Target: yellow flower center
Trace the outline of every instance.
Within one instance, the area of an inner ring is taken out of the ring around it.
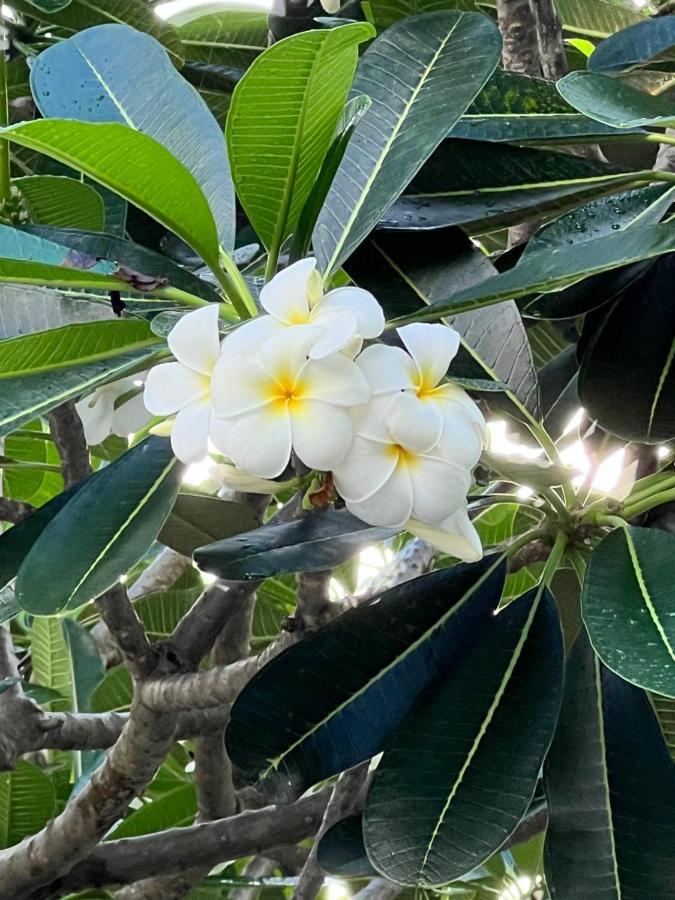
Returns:
[[[418,455],[399,444],[390,444],[387,449],[389,454],[395,457],[397,466],[403,464],[408,466],[412,466],[418,462]]]
[[[304,399],[305,387],[301,381],[292,379],[290,376],[286,375],[277,378],[269,384],[269,398],[276,412],[281,413],[288,411],[298,413],[300,408]]]

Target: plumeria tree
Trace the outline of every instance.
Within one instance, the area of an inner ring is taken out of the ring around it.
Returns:
[[[49,898],[251,898],[271,894],[299,900],[412,897],[668,900],[675,895],[675,636],[674,438],[675,113],[673,4],[586,0],[393,0],[275,5],[271,13],[241,6],[193,7],[167,20],[142,0],[15,0],[3,8],[5,53],[0,55],[0,708],[0,896],[5,900]]]

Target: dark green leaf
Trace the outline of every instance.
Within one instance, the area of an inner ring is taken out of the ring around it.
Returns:
[[[266,246],[277,254],[285,238],[294,230],[332,140],[351,85],[358,58],[358,45],[375,34],[371,25],[354,22],[338,29],[306,31],[276,43],[255,60],[234,91],[226,128],[228,149],[238,195],[253,227]],[[275,165],[261,165],[271,154]],[[289,70],[294,71],[292,80],[285,76]]]
[[[218,10],[201,15],[198,10],[187,10],[175,17],[173,22],[189,59],[209,63],[233,67],[245,70],[268,46],[268,34],[267,13],[261,10],[239,10],[234,8]]]
[[[591,556],[584,583],[582,599],[582,613],[593,646],[607,666],[626,680],[660,694],[675,697],[675,619],[672,613],[672,569],[675,562],[675,536],[656,529],[627,527],[618,529],[603,539]]]
[[[530,806],[543,760],[553,735],[562,696],[564,648],[557,611],[550,595],[534,590],[491,619],[480,629],[480,638],[451,669],[447,678],[419,707],[414,708],[386,746],[369,791],[364,816],[364,837],[370,861],[382,874],[400,884],[431,886],[447,884],[487,860],[513,831]]]
[[[105,675],[105,669],[103,663],[93,639],[85,628],[77,622],[65,617],[61,622],[70,659],[73,704],[72,708],[74,712],[89,712],[91,708],[91,701],[93,693]]]
[[[5,848],[19,843],[22,839],[39,831],[55,814],[55,792],[49,777],[37,766],[19,759],[14,770],[0,772],[0,847]]]
[[[331,875],[345,878],[354,877],[366,877],[378,874],[368,859],[363,838],[363,821],[361,815],[352,815],[338,822],[326,832],[319,843],[317,860],[322,869]]]
[[[327,273],[339,267],[368,234],[473,100],[497,65],[500,51],[500,37],[496,26],[486,17],[476,13],[439,12],[413,17],[394,24],[371,45],[360,61],[353,88],[354,93],[369,95],[373,103],[356,127],[327,197],[313,234],[314,249],[322,269]],[[398,77],[390,77],[395,68]]]
[[[292,522],[280,524],[271,523],[243,534],[201,547],[194,552],[195,563],[204,571],[228,579],[245,579],[263,577],[299,571],[318,571],[338,565],[357,553],[363,546],[387,539],[397,533],[395,529],[371,527],[344,509],[314,515]]]
[[[370,8],[375,22],[380,30],[384,30],[400,19],[416,15],[447,10],[476,11],[477,7],[477,0],[370,0]]]
[[[667,94],[655,96],[641,92],[624,81],[586,71],[575,71],[566,76],[556,84],[564,99],[582,113],[594,119],[617,128],[631,128],[644,125],[668,125],[675,124],[675,100]]]
[[[558,728],[544,771],[550,816],[545,849],[546,880],[553,898],[563,900],[669,900],[675,880],[675,834],[672,823],[672,797],[675,792],[675,768],[645,693],[602,668],[584,634],[580,636],[568,659],[564,699]]]
[[[16,587],[17,601],[22,608],[38,614],[52,614],[64,609],[75,608],[96,597],[112,585],[138,561],[156,538],[171,509],[179,487],[182,469],[173,455],[168,439],[151,437],[91,476],[80,490],[46,527],[26,557],[18,573]]]
[[[71,178],[47,175],[33,175],[13,179],[13,185],[19,190],[31,221],[36,224],[66,228],[78,227],[99,231],[104,228],[105,212],[103,200],[93,187]]]
[[[213,497],[195,494],[180,494],[169,517],[163,527],[158,539],[163,543],[186,556],[191,556],[195,549],[209,543],[232,537],[243,532],[250,532],[259,525],[259,519],[248,504],[230,502]]]
[[[579,377],[579,396],[589,415],[598,421],[602,428],[627,440],[654,443],[675,437],[675,409],[671,401],[675,387],[675,309],[668,299],[675,268],[675,257],[671,255],[655,262],[642,278],[632,282],[612,305],[601,310],[598,323],[588,324],[589,336],[585,339]]]
[[[599,44],[589,58],[588,67],[592,72],[613,75],[625,69],[647,62],[675,44],[675,16],[664,16],[657,18],[648,18],[606,39]]]
[[[292,794],[301,793],[310,785],[376,754],[431,681],[443,674],[464,651],[467,636],[486,627],[501,594],[505,569],[500,558],[491,557],[481,562],[438,571],[396,587],[346,613],[273,660],[248,684],[235,703],[227,733],[228,754],[248,782],[258,779],[276,793]]]
[[[222,132],[198,93],[175,69],[162,46],[152,37],[124,24],[108,24],[85,30],[64,41],[58,41],[38,56],[31,68],[31,84],[34,97],[43,116],[92,122],[119,122],[150,136],[172,153],[194,177],[211,207],[221,243],[228,251],[234,246],[235,216],[234,191]],[[75,222],[76,227],[93,229],[84,222]]]

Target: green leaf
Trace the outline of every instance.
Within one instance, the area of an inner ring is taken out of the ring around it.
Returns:
[[[605,38],[617,31],[643,20],[644,15],[637,11],[632,10],[616,0],[561,0],[555,0],[555,7],[564,29],[576,33],[598,38]],[[481,5],[496,7],[496,0],[479,0]]]
[[[671,15],[657,18],[648,18],[606,39],[599,44],[589,58],[588,67],[593,72],[614,75],[625,69],[645,63],[675,45],[675,19]]]
[[[376,754],[431,682],[443,675],[463,651],[467,636],[487,625],[501,593],[505,567],[494,556],[479,563],[446,569],[412,580],[350,610],[270,662],[245,688],[234,704],[226,736],[228,754],[247,781],[259,780],[277,796],[301,794],[308,786]]]
[[[246,70],[258,55],[268,47],[268,25],[266,12],[254,10],[225,9],[203,14],[198,6],[195,10],[187,10],[172,19],[189,59],[206,63]]]
[[[165,47],[175,65],[181,66],[184,56],[182,45],[173,27],[158,16],[150,6],[141,0],[72,0],[59,11],[55,11],[49,0],[49,7],[41,0],[39,5],[29,0],[13,0],[14,8],[48,25],[63,29],[67,32],[80,32],[92,27],[108,23],[124,23],[141,32],[147,33],[158,39]]]
[[[24,560],[17,577],[16,586],[17,601],[22,608],[37,614],[53,614],[62,610],[75,608],[98,596],[112,585],[140,559],[156,538],[173,505],[180,483],[182,468],[173,455],[167,438],[150,437],[104,468],[96,472],[46,527]]]
[[[346,102],[358,58],[358,45],[375,33],[367,23],[354,23],[335,29],[305,31],[276,43],[255,60],[234,91],[227,122],[226,134],[233,175],[239,198],[253,227],[266,246],[276,254],[284,240],[294,229],[333,138],[341,112]],[[274,163],[260,163],[273,157]],[[286,77],[291,70],[294,78]]]
[[[645,125],[657,125],[666,126],[675,124],[675,102],[670,94],[650,95],[637,90],[624,81],[586,71],[577,71],[569,74],[557,82],[557,86],[564,99],[581,112],[590,117],[613,127],[628,128]]]
[[[38,507],[43,505],[63,490],[63,480],[60,472],[40,468],[16,467],[3,471],[3,492],[6,497],[21,500]],[[40,420],[29,424],[22,434],[15,433],[6,437],[4,441],[4,454],[14,460],[36,463],[40,466],[45,464],[59,466],[59,454]]]
[[[396,529],[372,527],[352,515],[345,509],[312,515],[299,520],[280,524],[271,523],[252,531],[198,548],[194,553],[194,560],[203,571],[228,579],[242,580],[302,571],[318,571],[339,565],[357,553],[362,547],[396,535]]]
[[[43,331],[72,323],[108,319],[113,319],[114,315],[108,304],[94,303],[88,300],[65,296],[53,290],[23,286],[0,285],[0,339],[10,338],[37,331]]]
[[[94,123],[55,119],[43,119],[19,124],[0,131],[0,137],[45,154],[88,175],[93,179],[136,205],[184,240],[214,269],[218,263],[218,240],[215,223],[206,198],[191,173],[167,150],[152,138],[119,123]]]
[[[180,620],[191,607],[204,589],[203,582],[196,569],[190,566],[171,588],[165,591],[151,594],[141,597],[134,603],[134,607],[146,630],[153,639],[161,639],[169,636]]]
[[[53,228],[42,226],[23,226],[22,230],[49,240],[82,254],[99,259],[114,260],[118,266],[146,276],[153,276],[159,279],[167,279],[169,285],[211,302],[220,302],[220,297],[212,285],[183,268],[167,257],[148,248],[112,234],[104,234],[82,230]],[[159,302],[157,298],[149,296],[147,300],[150,305],[170,306],[171,302],[164,298]],[[134,307],[142,302],[141,298],[135,297],[133,301]]]
[[[274,578],[267,578],[256,592],[256,600],[251,631],[251,641],[257,652],[277,637],[282,629],[282,621],[294,613],[297,602],[295,580],[292,574]]]
[[[38,224],[67,228],[79,227],[99,231],[104,228],[105,212],[103,201],[94,188],[75,179],[46,175],[33,175],[13,179],[12,184],[17,187],[26,206],[31,222]]]
[[[379,872],[399,884],[437,886],[457,879],[490,857],[511,834],[528,809],[554,731],[562,697],[564,650],[557,610],[549,593],[532,592],[496,615],[481,629],[479,640],[452,666],[447,679],[421,704],[411,712],[387,744],[369,789],[364,816],[364,837],[369,858]]]
[[[654,694],[650,698],[664,738],[672,759],[675,763],[675,700]]]
[[[71,366],[95,362],[142,349],[160,346],[147,321],[129,319],[76,324],[42,332],[38,332],[0,342],[0,378],[13,378],[20,375],[47,372]]]
[[[152,37],[124,24],[110,24],[88,29],[64,41],[58,41],[38,56],[31,68],[31,84],[34,97],[43,116],[51,118],[74,119],[89,122],[119,122],[151,137],[173,154],[193,176],[208,201],[216,223],[220,242],[228,252],[234,245],[235,219],[235,198],[223,133],[198,93],[176,70],[163,47]],[[77,227],[93,228],[79,221]]]
[[[180,494],[159,536],[159,541],[186,556],[191,556],[194,550],[207,544],[256,529],[260,523],[257,516],[247,504],[231,502],[198,494]]]
[[[413,223],[423,229],[460,224],[475,232],[490,231],[522,221],[530,214],[541,215],[568,209],[597,194],[611,193],[636,180],[635,172],[622,173],[604,163],[567,154],[495,143],[464,140],[445,140],[435,151],[406,190],[405,195],[396,202],[384,218],[381,227],[407,229]]]
[[[93,693],[105,675],[105,668],[94,641],[87,630],[77,622],[71,619],[64,618],[61,622],[70,662],[73,705],[73,712],[91,712],[91,702]]]
[[[574,142],[583,138],[600,140],[611,136],[612,140],[622,136],[629,138],[642,129],[628,130],[618,130],[577,113],[573,107],[564,100],[551,82],[497,69],[489,81],[462,118],[452,129],[449,136],[455,138],[466,138],[485,141],[534,142],[540,143],[565,141]]]
[[[164,830],[193,824],[197,811],[197,801],[195,789],[192,784],[184,784],[133,811],[107,835],[107,839],[115,840],[159,832]]]
[[[380,30],[384,30],[397,21],[404,18],[416,15],[447,10],[476,11],[477,7],[477,0],[370,0],[370,7],[374,21]]]
[[[97,387],[109,381],[114,381],[147,367],[156,355],[156,349],[151,348],[118,356],[112,359],[72,367],[61,372],[57,380],[51,372],[5,379],[0,379],[0,437],[5,435],[45,414],[58,405],[82,394],[90,393]]]
[[[72,674],[70,664],[70,657],[62,629],[60,620],[52,617],[36,616],[33,620],[31,631],[31,656],[32,672],[31,677],[36,683],[56,691],[64,699],[53,701],[50,705],[51,709],[61,711],[70,708],[72,695]]]
[[[352,92],[371,96],[372,104],[356,127],[327,197],[313,233],[314,250],[325,275],[339,267],[362,241],[464,112],[492,73],[499,59],[500,41],[498,29],[489,19],[476,13],[439,12],[413,17],[394,24],[371,45],[360,61]],[[398,73],[395,79],[390,76],[393,69]]]
[[[563,900],[634,900],[645,897],[655,900],[670,900],[675,876],[675,841],[672,823],[672,797],[675,791],[675,768],[646,695],[602,667],[582,634],[568,657],[564,700],[557,731],[545,768],[545,783],[550,815],[545,847],[546,880],[552,895]]]
[[[668,256],[655,262],[642,277],[628,285],[612,305],[599,311],[598,320],[589,322],[584,327],[579,378],[579,398],[591,417],[598,420],[602,428],[627,440],[655,443],[675,437],[675,410],[671,401],[675,384],[675,310],[667,300],[675,268],[675,258]]]
[[[124,712],[130,708],[133,698],[133,685],[131,676],[127,668],[122,664],[109,670],[101,682],[93,692],[91,704],[92,712],[99,713],[111,711],[118,712]]]
[[[355,877],[366,877],[378,875],[368,859],[363,838],[363,821],[361,815],[352,815],[338,822],[326,831],[319,844],[318,849],[317,860],[322,869],[331,875],[344,878]]]
[[[671,222],[643,227],[590,241],[577,247],[565,248],[552,252],[534,253],[510,270],[485,281],[476,287],[459,291],[413,315],[394,320],[390,325],[398,326],[408,321],[421,321],[430,320],[500,302],[506,299],[523,297],[535,292],[555,291],[586,277],[634,262],[659,256],[675,250],[675,227]]]
[[[55,791],[49,778],[39,767],[23,760],[19,760],[14,771],[0,772],[0,848],[6,848],[19,843],[23,838],[36,833],[52,818],[56,811]]]
[[[626,680],[659,694],[675,697],[675,622],[672,612],[672,567],[675,560],[675,537],[657,529],[628,527],[618,529],[603,539],[590,558],[582,592],[582,614],[593,646],[607,666]]]

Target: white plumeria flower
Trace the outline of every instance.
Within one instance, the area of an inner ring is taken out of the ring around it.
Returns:
[[[171,436],[171,442],[175,455],[183,462],[188,464],[200,461],[207,455],[209,435],[212,427],[211,406],[211,379],[220,351],[218,320],[219,313],[218,304],[209,304],[183,316],[168,335],[167,343],[176,361],[156,365],[148,373],[144,395],[145,406],[153,414],[163,416],[175,415]]]
[[[385,322],[382,309],[372,293],[357,287],[347,286],[332,290],[324,295],[322,280],[313,257],[298,261],[279,273],[260,291],[260,302],[268,314],[243,323],[226,338],[229,352],[242,352],[272,335],[289,327],[313,325],[315,338],[309,350],[310,358],[319,359],[337,352],[344,352],[353,357],[360,351],[363,339],[378,337],[382,332]]]
[[[214,414],[222,419],[220,432],[211,434],[216,445],[239,469],[262,478],[273,478],[284,472],[293,449],[304,464],[313,469],[329,470],[344,458],[353,440],[354,428],[347,408],[367,402],[371,393],[363,374],[353,361],[339,354],[317,360],[309,358],[309,351],[318,338],[315,329],[285,329],[263,342],[258,353],[230,353],[226,342],[214,373],[212,399]]]
[[[406,530],[447,554],[466,562],[476,562],[482,558],[483,553],[479,535],[469,517],[466,506],[436,525],[424,523],[414,519],[409,520],[406,524]]]
[[[374,526],[401,527],[412,518],[427,523],[441,523],[465,506],[467,492],[471,483],[471,469],[480,454],[480,440],[474,440],[472,447],[456,442],[453,429],[447,429],[436,446],[426,451],[420,451],[416,422],[395,416],[392,429],[387,418],[390,402],[387,397],[374,400],[367,409],[355,412],[357,434],[345,460],[333,469],[335,485],[350,511],[359,518]]]
[[[460,345],[459,333],[447,326],[438,324],[411,324],[397,330],[408,352],[401,348],[376,344],[365,349],[356,360],[368,380],[374,398],[389,398],[391,404],[387,415],[389,427],[395,438],[399,422],[405,426],[414,425],[410,438],[413,442],[411,449],[424,453],[437,444],[445,427],[455,432],[457,442],[468,441],[473,448],[477,437],[481,444],[485,443],[486,427],[484,419],[477,406],[462,388],[442,381]],[[477,458],[470,464],[475,465]]]
[[[139,373],[102,386],[75,404],[83,426],[85,439],[88,446],[95,446],[103,442],[111,433],[124,438],[138,431],[150,421],[151,417],[144,405],[142,391],[116,407],[116,402],[125,395],[139,389],[145,381],[146,373]]]

